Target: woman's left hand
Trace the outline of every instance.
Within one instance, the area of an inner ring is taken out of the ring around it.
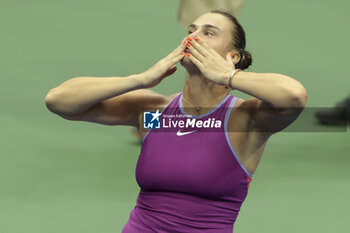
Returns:
[[[194,63],[205,77],[210,80],[220,85],[226,85],[228,79],[235,68],[234,64],[231,59],[232,59],[229,52],[225,59],[213,49],[213,48],[203,41],[196,38],[197,39],[188,40],[187,48],[190,50],[191,54],[190,53],[186,54],[190,61]]]

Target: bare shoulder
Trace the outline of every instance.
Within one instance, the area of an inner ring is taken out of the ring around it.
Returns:
[[[244,113],[249,121],[248,127],[249,131],[253,131],[258,132],[265,137],[266,136],[270,136],[284,129],[290,125],[300,114],[303,110],[303,107],[275,107],[271,104],[255,97],[252,97],[248,99],[241,101],[239,106],[240,112]]]
[[[228,125],[230,132],[246,132],[249,128],[248,129],[249,121],[249,115],[245,109],[247,107],[245,99],[237,97],[237,99],[233,107],[230,112]]]
[[[237,97],[237,99],[235,103],[234,108],[236,108],[240,106],[245,100],[242,98]]]
[[[247,136],[254,137],[254,141],[266,142],[271,135],[271,133],[265,132],[261,130],[255,130],[254,125],[255,115],[258,114],[259,108],[264,103],[258,99],[254,97],[248,98],[250,99],[237,98],[233,108],[230,114],[228,125],[230,132],[238,132]]]
[[[141,114],[142,108],[149,107],[157,107],[166,106],[170,102],[174,95],[166,96],[149,89],[139,89],[137,90],[131,91],[105,100],[101,102],[96,104],[85,111],[79,114],[69,116],[60,114],[60,116],[68,120],[81,121],[85,121],[108,125],[126,125],[137,126],[139,123],[139,118]]]
[[[175,100],[173,99],[181,93],[182,92],[176,92],[178,93],[174,93],[167,96],[167,98],[166,105],[164,107],[168,105],[172,100]]]
[[[141,107],[146,108],[156,108],[161,110],[162,109],[166,107],[180,92],[175,93],[168,95],[163,95],[154,91],[147,89],[146,89],[134,94],[133,97],[138,100]]]
[[[252,108],[257,106],[261,101],[258,101],[260,100],[254,97],[248,98],[250,99],[245,99],[237,97],[237,101],[236,102],[235,107],[246,108]]]
[[[161,101],[153,102],[153,104],[149,104],[146,106],[144,106],[144,109],[156,111],[158,109],[159,111],[163,111],[164,108],[169,105],[171,101],[173,101],[175,97],[179,95],[182,92],[176,92],[178,93],[174,93],[167,96],[161,96]],[[137,127],[139,132],[142,137],[144,137],[148,130],[143,129],[142,127],[142,123],[143,111],[141,110],[139,115],[138,117],[138,121],[139,123]]]

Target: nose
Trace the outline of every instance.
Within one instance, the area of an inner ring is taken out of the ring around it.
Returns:
[[[188,36],[182,41],[183,43],[189,38],[190,38],[194,40],[195,40],[196,37],[198,37],[198,33],[194,32],[190,34],[188,34]]]
[[[195,37],[198,37],[198,30],[195,31],[188,35],[188,37],[192,37],[190,38],[195,39]]]

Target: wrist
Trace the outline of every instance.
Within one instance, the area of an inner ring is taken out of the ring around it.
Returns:
[[[226,80],[226,84],[225,84],[227,89],[235,89],[233,85],[232,86],[233,81],[231,80],[235,79],[235,78],[237,74],[238,73],[242,71],[239,69],[233,69],[229,76]]]
[[[128,76],[128,78],[132,84],[135,88],[135,89],[139,89],[146,88],[146,86],[143,81],[144,79],[142,74],[136,74]]]
[[[233,67],[229,69],[224,73],[223,82],[222,80],[223,85],[227,86],[228,80],[231,76],[232,72],[236,69]]]

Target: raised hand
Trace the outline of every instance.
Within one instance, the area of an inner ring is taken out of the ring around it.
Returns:
[[[188,38],[186,44],[191,53],[186,53],[191,62],[195,64],[204,76],[208,79],[218,84],[222,85],[226,85],[227,80],[235,68],[234,63],[232,62],[230,53],[228,53],[225,59],[219,54],[210,46],[206,43],[198,38],[192,39],[194,38]]]
[[[149,88],[155,86],[161,82],[164,78],[171,75],[177,70],[176,63],[177,63],[185,56],[184,49],[186,48],[186,44],[181,43],[181,45],[179,46],[168,55],[164,58],[159,61],[153,66],[152,67],[141,74],[141,79],[140,81],[145,88]]]

